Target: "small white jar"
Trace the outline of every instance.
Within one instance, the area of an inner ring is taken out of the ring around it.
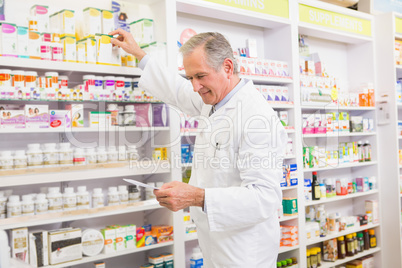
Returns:
[[[105,147],[101,146],[97,148],[97,163],[106,163],[108,159],[108,157]]]
[[[7,214],[6,216],[7,199],[7,196],[6,198],[5,193],[4,191],[0,191],[0,219],[2,219],[6,218]]]
[[[127,204],[129,200],[128,192],[127,187],[126,185],[120,185],[118,186],[119,198],[120,204]]]
[[[127,156],[126,147],[124,146],[119,146],[118,149],[118,161],[125,161],[127,160]]]
[[[41,193],[36,196],[35,207],[35,214],[38,215],[44,214],[48,213],[48,205],[49,207],[48,201],[46,198],[46,194],[42,193]]]
[[[74,192],[74,188],[72,187],[68,187],[64,189],[63,200],[63,210],[66,211],[72,211],[77,209],[77,198],[75,193]]]
[[[14,167],[13,163],[14,165],[13,157],[11,153],[11,151],[3,151],[1,152],[0,153],[0,170],[12,170]]]
[[[134,105],[127,105],[125,106],[124,119],[124,125],[127,126],[135,126],[136,124],[136,114],[135,110]]]
[[[63,202],[62,195],[60,192],[60,187],[50,187],[49,190],[49,194],[48,192],[47,197],[49,204],[48,211],[51,212],[62,212]]]
[[[104,195],[101,188],[95,188],[94,190],[93,188],[92,201],[92,207],[95,208],[104,207]]]
[[[27,163],[27,157],[25,151],[26,150],[17,150],[16,152],[15,150],[14,161],[14,168],[17,169],[26,169],[28,164]]]
[[[22,198],[22,215],[25,216],[29,216],[34,215],[34,202],[32,196],[33,195],[23,195]]]
[[[73,164],[73,151],[71,147],[70,143],[60,143],[59,146],[59,164],[63,166],[72,166]]]
[[[108,162],[110,163],[117,162],[118,160],[118,151],[117,151],[115,146],[109,146],[108,149]]]
[[[141,194],[136,185],[129,185],[129,203],[133,203],[140,202],[141,200]]]
[[[86,189],[86,186],[81,186],[77,187],[77,194],[76,192],[77,200],[77,209],[89,209],[90,207],[90,198],[89,193]]]
[[[86,155],[84,151],[84,149],[80,148],[76,148],[74,152],[74,154],[73,161],[74,165],[85,165],[86,163]]]
[[[36,143],[32,144],[28,144],[27,157],[28,168],[42,168],[43,166],[43,153],[41,149],[40,150],[40,145],[39,143]]]
[[[17,195],[13,195],[9,197],[7,205],[7,218],[12,218],[21,216],[22,212],[22,207],[19,196]]]
[[[127,152],[127,159],[130,160],[139,160],[139,152],[136,145],[128,145]]]
[[[153,189],[151,188],[146,188],[146,200],[149,200],[156,199],[156,197],[153,192]],[[155,187],[155,183],[153,182],[148,182],[147,184],[152,187]]]
[[[45,143],[43,146],[43,160],[44,166],[49,167],[51,167],[58,166],[59,162],[59,153],[57,149],[56,148],[56,143]]]
[[[86,164],[96,164],[97,162],[97,155],[94,148],[87,148],[85,154],[86,160]]]
[[[117,191],[117,187],[109,187],[108,190],[108,203],[107,201],[108,206],[119,205],[120,200],[119,199],[119,192]]]

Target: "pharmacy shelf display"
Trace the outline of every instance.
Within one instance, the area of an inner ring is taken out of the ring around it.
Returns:
[[[108,185],[122,185],[122,178],[132,178],[145,182],[162,181],[167,182],[180,179],[181,168],[168,160],[163,162],[147,161],[79,166],[59,167],[3,171],[0,190],[12,189],[14,194],[20,195],[40,192],[39,187],[56,186],[63,188],[69,186],[86,185],[92,193],[91,186],[104,188]],[[169,153],[179,154],[180,150],[178,145],[169,146],[170,140],[181,135],[177,130],[180,123],[171,116],[170,127],[112,127],[107,129],[86,127],[63,130],[45,129],[0,129],[3,139],[1,151],[25,149],[28,143],[54,143],[69,142],[78,148],[78,142],[86,144],[93,142],[105,146],[134,144],[140,141],[146,157],[152,160],[152,147],[168,147]],[[139,227],[147,223],[172,225],[176,231],[182,228],[182,215],[160,207],[158,203],[145,200],[136,204],[120,205],[111,207],[84,209],[68,212],[0,219],[0,229],[13,229],[23,227],[47,229],[51,226],[64,227],[72,225],[85,229],[90,227],[89,221],[104,226],[124,223],[128,218]],[[138,78],[142,72],[139,68],[120,67],[112,66],[18,58],[1,57],[0,69],[35,71],[41,76],[46,72],[56,72],[69,78],[68,83],[71,88],[82,83],[83,75],[117,76],[131,78]],[[173,252],[176,267],[184,267],[184,236],[177,233],[174,241],[128,250],[120,251],[113,254],[100,254],[93,257],[84,257],[80,260],[50,267],[83,267],[87,263],[105,260],[108,266],[117,267],[131,266],[138,267],[146,263],[147,255],[165,252]],[[175,55],[176,48],[171,41],[173,34],[169,34],[169,27],[172,23],[168,1],[152,1],[134,0],[125,2],[128,16],[130,21],[144,17],[153,19],[156,26],[154,36],[156,41],[167,42],[167,55]],[[48,105],[54,109],[63,109],[64,105],[82,103],[86,109],[96,106],[104,109],[111,102],[73,101],[16,100],[0,100],[0,103],[19,105],[31,104],[40,105]],[[29,15],[29,8],[37,3],[32,0],[24,1],[18,0],[10,2],[6,15],[9,20],[25,26]],[[73,0],[67,4],[69,9],[74,10],[78,18],[82,18],[83,1]],[[67,7],[61,3],[53,2],[49,4],[50,13],[54,13]],[[96,8],[111,10],[111,2],[106,0],[96,1]],[[120,105],[133,104],[128,102],[112,102]]]
[[[392,261],[387,258],[384,259],[383,266],[402,266],[402,261],[400,253],[402,249],[401,239],[396,239],[397,236],[402,237],[401,230],[401,200],[400,190],[402,185],[400,181],[401,171],[401,155],[402,143],[400,138],[401,132],[400,123],[402,119],[401,90],[400,80],[402,77],[401,66],[402,18],[402,14],[394,13],[389,13],[376,16],[376,64],[382,68],[378,68],[378,80],[379,96],[378,103],[387,110],[378,114],[379,122],[377,131],[380,137],[384,137],[380,149],[379,159],[380,161],[380,173],[382,178],[388,178],[387,182],[381,184],[381,200],[382,204],[386,204],[386,209],[382,209],[382,217],[387,220],[383,222],[384,226],[382,228],[388,232],[383,232],[383,240],[388,242],[381,245],[383,252],[387,252],[388,257],[397,254],[396,258]]]
[[[306,201],[303,192],[303,186],[302,182],[306,179],[312,179],[312,172],[317,172],[318,178],[336,178],[345,177],[353,179],[359,176],[375,176],[379,185],[378,148],[378,132],[375,128],[376,110],[373,102],[368,106],[346,98],[346,102],[342,95],[342,91],[357,92],[363,83],[371,83],[376,86],[374,58],[374,20],[373,16],[324,3],[319,1],[298,0],[294,7],[297,14],[297,33],[302,36],[300,55],[300,65],[301,75],[292,77],[300,82],[300,91],[294,94],[300,94],[300,101],[295,103],[295,108],[299,113],[300,119],[304,121],[302,129],[308,126],[309,114],[316,118],[331,113],[336,115],[359,116],[367,120],[372,119],[373,130],[369,132],[358,132],[320,133],[320,128],[314,129],[314,133],[305,130],[299,143],[296,138],[298,162],[302,168],[304,164],[303,148],[325,148],[324,151],[331,151],[332,146],[338,150],[339,143],[356,142],[360,140],[368,141],[372,148],[371,162],[358,162],[340,163],[332,165],[325,156],[318,161],[320,165],[304,167],[302,174],[299,178],[299,195],[298,204],[300,208],[313,206],[324,205],[327,215],[337,212],[344,216],[365,214],[365,200],[375,200],[381,204],[378,187],[370,191],[357,193],[312,201]],[[310,241],[306,238],[307,226],[304,213],[300,213],[302,218],[299,225],[300,262],[302,267],[306,266],[306,251],[309,245],[315,244],[323,248],[322,242],[328,240],[330,236]],[[318,83],[316,88],[306,83],[310,72],[312,76],[323,73],[325,77],[336,77],[337,96],[329,94],[324,90],[320,93],[321,97],[314,93],[322,85]],[[362,26],[361,31],[330,22],[336,18],[341,18],[349,20]],[[378,247],[383,246],[382,231],[382,221],[378,224],[372,225],[378,238]],[[373,250],[376,266],[380,267],[382,262],[381,252],[378,248]],[[337,263],[324,263],[325,267],[334,267],[345,262]],[[336,237],[343,235],[350,231],[335,233]],[[321,16],[332,18],[328,21],[320,20]],[[366,225],[352,230],[368,229]],[[357,259],[361,255],[356,255],[346,261]],[[345,125],[350,125],[348,119]],[[325,70],[319,68],[324,66]]]

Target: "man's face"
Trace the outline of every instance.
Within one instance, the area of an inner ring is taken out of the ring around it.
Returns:
[[[187,78],[190,80],[193,86],[194,92],[196,92],[201,96],[204,103],[214,105],[221,101],[226,95],[230,91],[229,84],[230,86],[230,81],[227,74],[225,72],[225,68],[221,68],[221,70],[217,71],[212,68],[207,64],[203,47],[199,47],[194,50],[191,54],[186,55],[183,59],[183,63]]]

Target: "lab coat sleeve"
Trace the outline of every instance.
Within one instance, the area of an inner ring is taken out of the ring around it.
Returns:
[[[149,92],[156,97],[166,103],[175,106],[188,115],[193,116],[200,115],[203,103],[202,99],[199,94],[194,92],[191,82],[179,75],[170,73],[168,69],[157,61],[157,59],[150,57],[144,69],[139,82],[139,87]]]
[[[283,173],[282,166],[284,153],[287,139],[287,135],[282,125],[277,125],[278,130],[269,133],[265,132],[261,133],[247,133],[243,130],[238,153],[239,155],[237,164],[242,184],[238,187],[218,188],[209,188],[205,189],[205,199],[207,210],[207,215],[210,231],[214,232],[227,231],[234,231],[238,229],[250,227],[267,220],[271,217],[277,217],[277,211],[282,199],[282,193],[280,187],[280,180]],[[265,145],[265,149],[256,149],[252,143],[258,140],[258,145]],[[260,128],[258,122],[251,124],[250,128]],[[274,120],[274,124],[280,124],[279,120]],[[272,159],[269,165],[267,159]]]

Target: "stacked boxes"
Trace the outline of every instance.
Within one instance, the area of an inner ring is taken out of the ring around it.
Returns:
[[[296,226],[289,226],[281,225],[281,235],[280,246],[288,246],[290,247],[298,245],[298,227]]]

